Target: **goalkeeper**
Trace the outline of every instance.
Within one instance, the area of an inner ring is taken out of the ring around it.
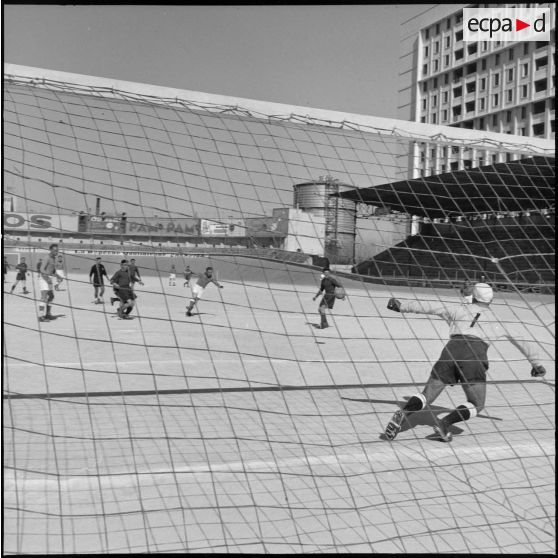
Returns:
[[[329,327],[326,314],[327,309],[333,309],[336,298],[335,291],[336,288],[342,288],[342,286],[338,279],[331,275],[330,269],[328,267],[324,267],[322,271],[322,277],[319,290],[313,298],[314,302],[322,292],[325,292],[319,305],[318,310],[321,320],[319,328],[322,329]]]
[[[489,307],[493,297],[493,289],[487,283],[476,283],[472,290],[472,303],[447,306],[437,306],[426,302],[402,301],[392,298],[388,301],[388,309],[398,312],[436,315],[441,317],[450,325],[450,337],[433,369],[422,393],[414,395],[409,399],[403,408],[395,412],[385,430],[385,437],[389,440],[393,440],[401,429],[402,422],[410,413],[422,410],[433,402],[447,386],[461,383],[467,399],[467,403],[458,407],[441,420],[437,420],[434,430],[443,441],[450,442],[452,438],[450,428],[452,424],[475,417],[484,408],[486,393],[486,372],[489,366],[487,352],[490,342],[501,339],[507,339],[518,348],[532,365],[531,377],[543,377],[547,372],[540,362],[537,346],[533,343],[517,339],[502,326],[496,312]]]

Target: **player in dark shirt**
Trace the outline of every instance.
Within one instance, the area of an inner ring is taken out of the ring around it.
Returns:
[[[26,287],[26,279],[28,271],[28,267],[25,261],[25,258],[22,257],[20,263],[15,266],[17,273],[15,282],[11,288],[10,293],[12,293],[17,285],[20,281],[23,283],[23,289],[22,294],[30,294]]]
[[[190,280],[193,274],[193,273],[189,266],[186,266],[186,268],[184,272],[184,277],[185,281],[183,286],[186,287],[186,286],[190,286]]]
[[[319,291],[313,298],[314,301],[323,292],[325,292],[319,305],[318,311],[320,315],[321,322],[320,325],[320,329],[324,329],[330,326],[327,321],[326,310],[329,309],[333,309],[336,298],[335,293],[335,287],[342,287],[341,283],[333,276],[331,274],[329,267],[324,267],[322,271],[322,278]]]
[[[136,264],[136,260],[132,258],[128,266],[128,271],[130,275],[131,281],[131,287],[133,290],[136,282],[143,286],[143,284],[139,271],[139,269]]]
[[[101,262],[101,257],[97,257],[95,264],[91,268],[89,274],[89,278],[92,283],[94,287],[94,295],[95,299],[94,303],[99,304],[104,303],[103,297],[105,288],[104,285],[104,276],[109,279],[108,275],[104,266]]]
[[[131,319],[129,315],[135,304],[135,299],[137,298],[131,286],[132,283],[128,268],[128,262],[124,258],[121,262],[120,269],[114,274],[110,281],[118,298],[116,299],[111,298],[111,304],[116,300],[120,300],[120,305],[117,311],[118,317],[122,319]]]

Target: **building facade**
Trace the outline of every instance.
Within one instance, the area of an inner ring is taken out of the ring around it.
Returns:
[[[403,22],[400,59],[399,118],[423,123],[436,124],[509,134],[554,139],[555,133],[555,4],[543,3],[536,6],[550,8],[551,20],[551,40],[538,42],[463,42],[463,7],[495,7],[495,4],[477,5],[439,5],[422,9],[413,17]],[[516,155],[463,147],[442,146],[423,142],[416,145],[410,163],[412,177],[425,176],[480,166],[521,157]],[[527,4],[509,4],[513,7],[531,6]]]

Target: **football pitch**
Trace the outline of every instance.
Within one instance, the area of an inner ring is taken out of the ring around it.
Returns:
[[[511,343],[495,343],[490,349],[486,408],[473,420],[455,425],[453,443],[444,445],[433,434],[434,419],[466,401],[460,386],[448,387],[429,411],[417,413],[392,443],[380,436],[394,411],[422,387],[448,336],[448,326],[438,318],[397,314],[385,309],[390,296],[458,302],[456,291],[380,286],[346,279],[347,300],[337,300],[326,330],[317,329],[319,271],[299,280],[247,279],[229,274],[219,278],[225,289],[209,286],[191,318],[184,316],[190,292],[180,275],[173,287],[161,266],[161,273],[145,276],[131,320],[119,320],[109,302],[113,290],[106,288],[104,305],[93,304],[93,289],[84,270],[72,271],[55,297],[53,313],[58,319],[44,324],[37,321],[38,281],[27,282],[31,295],[3,294],[4,331],[4,553],[232,552],[285,553],[355,552],[422,553],[555,553],[555,488],[554,343],[554,296],[498,294],[495,302],[518,328],[526,328],[541,345],[548,374],[542,382],[530,378],[530,365]]]

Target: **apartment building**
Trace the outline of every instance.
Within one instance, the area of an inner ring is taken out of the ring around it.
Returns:
[[[496,5],[446,5],[425,9],[414,17],[402,23],[403,29],[400,76],[400,96],[399,117],[413,121],[549,139],[555,136],[555,4],[536,4],[551,9],[551,40],[538,42],[463,42],[463,7],[492,7]],[[442,146],[422,142],[417,145],[411,162],[413,177],[431,175],[449,171],[474,167],[514,158],[494,151]],[[535,6],[527,4],[510,4],[509,6]]]

